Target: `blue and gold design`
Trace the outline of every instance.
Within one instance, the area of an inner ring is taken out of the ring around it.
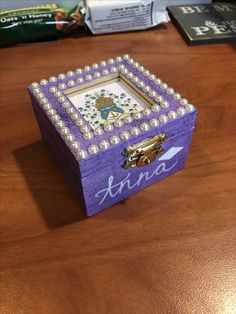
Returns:
[[[131,99],[128,94],[124,93],[116,94],[104,89],[100,89],[99,91],[84,94],[84,102],[78,106],[78,109],[83,116],[86,121],[90,124],[93,129],[109,124],[129,116],[134,113],[139,112],[144,108],[133,100],[135,99]]]
[[[124,111],[123,109],[117,106],[117,105],[111,97],[107,97],[99,96],[96,101],[96,107],[101,114],[101,118],[105,120],[109,120],[118,119],[123,115]]]

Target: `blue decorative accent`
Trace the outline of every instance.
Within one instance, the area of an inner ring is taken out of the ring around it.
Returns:
[[[117,112],[122,114],[124,113],[123,109],[122,109],[118,107],[117,106],[117,105],[113,103],[114,104],[110,104],[104,107],[99,110],[101,112],[101,116],[105,121],[108,117],[110,112]]]

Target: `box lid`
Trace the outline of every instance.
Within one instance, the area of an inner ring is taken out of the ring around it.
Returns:
[[[159,134],[163,134],[168,139],[194,126],[197,112],[194,106],[160,79],[146,69],[127,54],[82,68],[42,80],[38,83],[34,82],[29,87],[30,94],[37,102],[59,134],[67,147],[71,152],[68,158],[77,173],[82,177],[118,163],[123,164],[128,157],[124,155],[128,147],[154,137]]]

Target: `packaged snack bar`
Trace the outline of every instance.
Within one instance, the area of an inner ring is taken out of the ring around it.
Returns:
[[[3,47],[15,44],[56,39],[63,33],[70,33],[82,25],[83,25],[83,18],[79,11],[79,7],[77,6],[70,11],[63,7],[60,7],[56,4],[46,4],[48,5],[34,6],[36,7],[18,9],[0,12],[0,47]]]
[[[85,23],[93,34],[100,34],[148,29],[162,23],[168,22],[169,18],[165,8],[166,8],[167,0],[115,0],[112,1],[108,0],[88,0],[84,2],[85,8]]]

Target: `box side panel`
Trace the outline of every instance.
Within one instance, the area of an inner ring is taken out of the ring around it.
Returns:
[[[108,167],[113,167],[114,164],[118,163],[122,163],[124,160],[123,152],[127,147],[148,139],[153,137],[158,134],[163,133],[168,137],[166,138],[171,138],[176,135],[184,132],[194,127],[197,115],[197,111],[194,111],[175,120],[169,122],[165,124],[161,125],[146,132],[141,132],[139,136],[129,138],[129,140],[120,142],[118,145],[111,145],[110,148],[104,151],[100,151],[95,155],[90,155],[90,157],[84,160],[80,160],[80,172],[82,177],[86,177],[94,173],[104,169]],[[99,139],[93,140],[93,144],[99,145]]]
[[[61,138],[57,133],[46,116],[41,110],[39,106],[34,101],[32,98],[32,104],[42,137],[44,141],[51,153],[53,157],[63,174],[66,179],[69,183],[76,197],[79,201],[82,209],[86,212],[85,209],[85,205],[81,182],[80,178],[76,170],[77,164],[73,156]]]
[[[162,145],[164,149],[164,153],[152,163],[144,167],[139,167],[124,169],[122,166],[124,159],[119,158],[117,162],[112,164],[108,163],[107,167],[99,171],[94,170],[90,175],[80,178],[80,175],[77,162],[72,154],[50,122],[47,117],[32,97],[33,106],[43,139],[49,148],[54,158],[62,172],[70,184],[77,198],[80,202],[81,206],[86,212],[87,216],[91,216],[139,191],[140,190],[156,182],[161,180],[179,170],[183,167],[191,140],[193,127],[175,136],[169,137],[167,141]],[[188,126],[193,126],[195,119],[190,122],[188,118]],[[111,149],[107,151],[112,155],[113,153]]]
[[[148,186],[163,179],[181,169],[184,165],[191,140],[193,129],[189,129],[183,133],[171,138],[163,145],[165,152],[161,155],[153,162],[147,166],[124,169],[120,163],[118,163],[110,167],[86,177],[87,178],[82,178],[82,184],[84,193],[87,215],[89,216],[93,215],[106,208],[122,200]]]

